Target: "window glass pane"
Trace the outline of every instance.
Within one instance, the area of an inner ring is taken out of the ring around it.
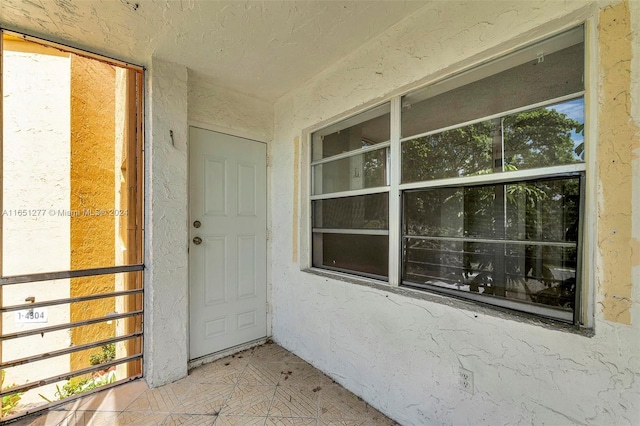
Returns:
[[[403,99],[402,117],[401,122],[402,138],[431,131],[541,102],[582,91],[584,87],[583,77],[584,71],[584,44],[581,37],[574,38],[567,43],[575,43],[565,48],[566,41],[559,43],[564,48],[538,57],[534,56],[526,58],[520,64],[477,80],[473,80],[473,75],[481,75],[481,72],[468,72],[407,95]],[[499,68],[505,61],[496,61],[494,66]]]
[[[569,164],[584,161],[584,101],[581,97],[570,101],[504,117],[503,122],[504,155],[505,171],[519,170]]]
[[[514,240],[566,242],[577,242],[580,207],[580,185],[579,178],[567,178],[563,179],[553,179],[530,182],[522,182],[505,185],[506,208],[505,227],[506,239]]]
[[[3,35],[4,47],[2,54],[3,78],[2,217],[2,274],[6,276],[113,266],[141,263],[141,245],[142,213],[138,190],[141,184],[138,169],[141,153],[141,136],[137,131],[137,124],[141,118],[141,73],[15,37]]]
[[[313,238],[313,266],[318,267],[332,268],[383,277],[388,277],[388,235],[360,235],[348,234],[314,233]]]
[[[405,183],[485,173],[490,173],[492,169],[492,150],[493,136],[500,127],[491,121],[487,121],[432,135],[421,137],[402,143],[402,182]]]
[[[367,152],[363,154],[355,155],[349,157],[320,164],[313,166],[313,195],[383,186],[387,185],[387,148],[381,149]]]
[[[371,110],[365,112],[346,120],[340,122],[314,133],[312,139],[312,162],[325,158],[346,152],[356,150],[390,140],[390,105],[387,103]]]
[[[462,292],[473,292],[485,295],[551,306],[567,310],[573,310],[575,306],[575,298],[577,251],[575,247],[559,247],[555,246],[507,244],[498,242],[486,243],[409,238],[404,239],[404,265],[403,278],[405,283],[429,285],[456,290]]]
[[[403,281],[407,283],[424,284],[569,309],[574,308],[580,204],[580,177],[572,177],[467,187],[428,189],[404,193],[403,258]]]
[[[491,186],[477,186],[464,188],[447,188],[406,192],[404,198],[405,219],[404,230],[404,235],[444,237],[454,237],[495,238],[495,215],[494,211],[495,197],[495,188]]]
[[[417,236],[501,239],[562,242],[566,241],[577,242],[579,214],[579,178],[575,177],[494,185],[482,185],[467,187],[428,189],[416,191],[407,191],[404,196],[404,207],[405,215],[403,231],[404,235]]]
[[[406,183],[461,176],[520,170],[570,164],[584,161],[584,100],[579,98],[547,107],[540,108],[466,126],[402,142],[402,182]],[[504,160],[499,156],[504,155]]]
[[[333,199],[319,200],[313,201],[313,218],[314,228],[337,229],[373,229],[380,230],[388,229],[388,193],[381,193],[368,195]]]

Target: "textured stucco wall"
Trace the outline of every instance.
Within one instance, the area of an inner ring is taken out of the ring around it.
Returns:
[[[70,57],[52,49],[37,49],[25,42],[9,42],[5,41],[3,55],[4,136],[3,141],[3,210],[8,210],[2,219],[2,273],[7,276],[32,273],[67,270],[70,263],[70,218],[62,215],[50,214],[51,210],[68,210],[70,199],[70,154],[69,149],[70,131]],[[2,341],[0,353],[4,362],[68,347],[71,342],[68,330]],[[6,286],[2,286],[2,302],[6,305],[24,304],[27,297],[33,296],[39,302],[70,297],[69,279]],[[41,378],[44,371],[48,375],[66,374],[69,369],[69,354],[47,360],[6,369],[5,385],[26,383]],[[2,313],[2,333],[6,334],[68,322],[70,317],[68,304],[48,307],[48,323],[16,323],[15,312]],[[37,393],[52,397],[57,388],[52,384],[25,393],[20,403],[44,403]],[[45,215],[15,216],[8,211],[22,209],[44,209]],[[57,108],[50,108],[52,98],[59,102]],[[38,256],[38,262],[33,262],[34,256]]]
[[[71,56],[71,145],[71,158],[70,171],[71,181],[69,209],[75,212],[115,209],[114,161],[115,153],[115,69],[110,65],[75,55]],[[75,270],[111,266],[115,265],[115,219],[112,215],[96,216],[80,214],[70,218],[71,250],[70,269]],[[115,291],[115,277],[111,275],[75,278],[71,280],[70,296],[77,297]],[[71,310],[70,322],[76,322],[104,316],[115,311],[115,300],[110,298],[74,303]],[[72,344],[76,346],[109,338],[115,337],[115,324],[99,323],[70,329]],[[102,353],[100,348],[71,353],[71,371],[79,370],[90,366],[90,355]]]
[[[150,386],[157,386],[174,381],[187,374],[187,332],[188,328],[187,297],[187,181],[187,71],[185,67],[153,58],[147,74],[147,98],[145,155],[146,165],[146,231],[145,270],[144,374]],[[170,134],[172,129],[175,146],[172,145]]]
[[[595,107],[596,126],[602,129],[608,109],[621,106],[629,98],[634,121],[638,123],[638,91],[629,90],[629,72],[608,76],[601,73],[599,51],[631,41],[598,29],[598,20],[611,23],[613,17],[630,19],[619,3],[611,10],[605,8],[613,2],[436,2],[403,21],[276,103],[271,195],[273,226],[272,252],[282,254],[272,259],[273,305],[273,339],[320,368],[380,410],[405,425],[442,424],[640,424],[640,384],[635,378],[640,372],[639,282],[637,260],[625,263],[622,276],[632,293],[623,295],[628,298],[629,322],[609,317],[601,304],[594,306],[594,337],[588,337],[474,310],[469,310],[302,272],[298,263],[292,261],[292,250],[295,179],[293,142],[306,128],[389,95],[514,48],[534,38],[589,20],[601,41],[590,47],[589,58],[596,63],[595,99],[610,93],[609,79],[617,84],[626,81],[625,97],[611,99],[600,108]],[[588,257],[596,303],[617,285],[606,274],[607,262],[618,256],[632,257],[631,244],[637,248],[638,196],[633,195],[635,208],[624,207],[625,216],[632,217],[636,239],[630,238],[630,225],[625,223],[626,240],[618,246],[622,251],[600,250],[595,262]],[[635,148],[634,169],[625,168],[626,176],[634,176],[633,188],[625,189],[628,198],[638,191],[637,131],[624,134]],[[474,395],[462,391],[458,384],[458,368],[470,369],[475,375]],[[601,232],[605,225],[595,217],[596,197],[603,193],[589,193],[591,219]],[[610,180],[617,170],[607,172],[589,165],[589,179],[597,179],[602,172]],[[630,24],[636,46],[639,21],[635,16]],[[307,210],[302,196],[300,220],[304,227]],[[637,59],[633,59],[634,85],[638,87]],[[598,242],[598,234],[589,228],[587,237]],[[591,152],[597,152],[598,134],[596,130]],[[597,211],[600,218],[609,206],[605,202]]]
[[[188,113],[189,123],[196,126],[202,126],[220,132],[265,142],[271,141],[273,134],[273,126],[274,108],[273,104],[264,100],[220,86],[204,78],[189,72],[188,107]]]
[[[601,305],[605,319],[631,325],[632,286],[631,269],[640,265],[640,241],[632,236],[632,210],[634,184],[632,164],[640,154],[640,129],[637,116],[632,116],[632,101],[638,104],[638,95],[633,99],[630,76],[632,52],[631,16],[628,2],[601,10],[599,26],[599,34],[601,90],[599,94],[598,161],[599,179],[598,246],[600,260],[598,278],[601,282]]]

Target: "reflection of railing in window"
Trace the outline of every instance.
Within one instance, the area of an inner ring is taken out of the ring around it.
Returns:
[[[427,188],[404,192],[403,255],[404,269],[403,282],[408,285],[444,288],[484,297],[493,296],[518,302],[550,306],[572,313],[575,308],[577,273],[580,176],[575,175],[567,177],[547,177],[535,180],[445,188]]]
[[[492,296],[503,295],[508,298],[570,309],[574,308],[576,273],[575,253],[576,243],[559,243],[524,241],[492,241],[484,239],[424,237],[412,237],[405,237],[405,280],[412,283],[451,287],[463,291],[474,292]],[[503,256],[505,267],[504,275],[500,281],[504,283],[502,287],[495,278],[498,271],[493,267],[496,254]],[[546,252],[543,257],[535,256],[535,250],[539,246]]]

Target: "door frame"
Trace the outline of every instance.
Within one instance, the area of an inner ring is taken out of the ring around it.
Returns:
[[[190,207],[191,169],[190,171],[191,142],[189,138],[189,129],[192,127],[241,138],[266,145],[266,232],[267,236],[266,249],[266,337],[194,359],[191,359],[190,350],[191,327],[189,297],[187,303],[187,329],[186,350],[189,369],[211,362],[215,360],[264,343],[272,337],[272,313],[271,296],[272,292],[271,269],[271,201],[271,181],[270,142],[262,136],[247,131],[227,128],[222,126],[195,120],[188,120],[187,133],[187,186],[186,190],[187,228],[186,244],[187,250],[187,297],[191,290],[191,282],[190,269],[191,259],[189,255],[190,242],[189,235],[191,215]]]

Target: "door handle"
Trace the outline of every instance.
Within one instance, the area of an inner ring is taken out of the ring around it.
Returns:
[[[193,238],[193,243],[196,245],[200,245],[202,243],[202,239],[201,238],[196,236],[196,237]]]

